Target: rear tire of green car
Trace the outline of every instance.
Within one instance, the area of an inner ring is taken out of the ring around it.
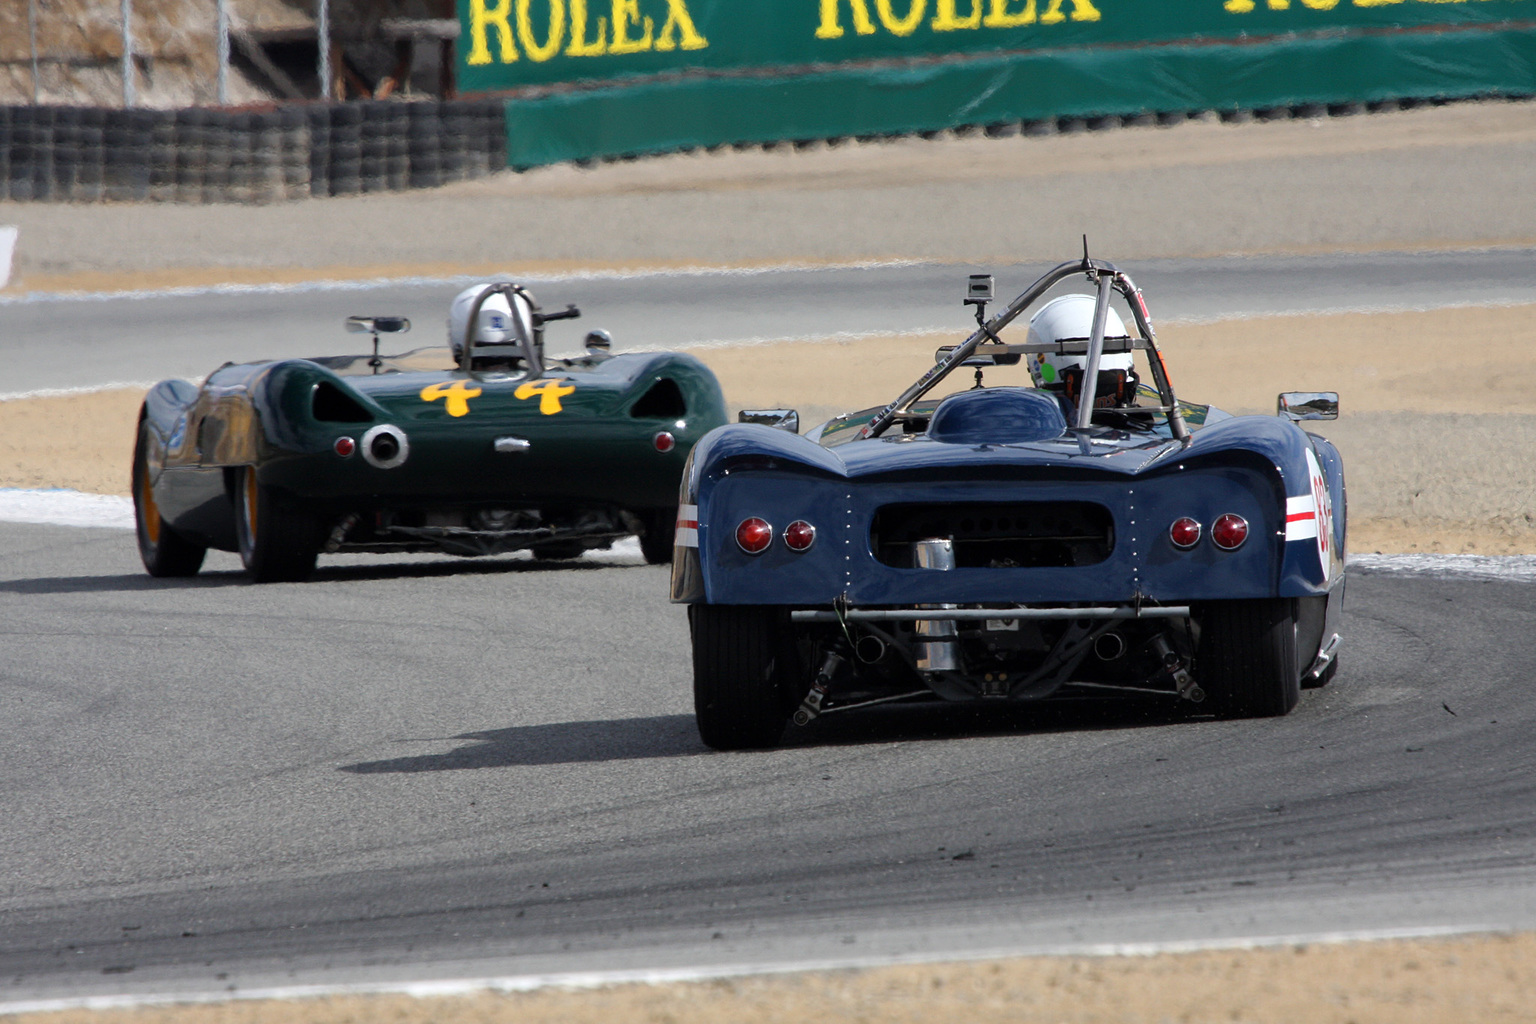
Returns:
[[[639,537],[640,546],[646,562],[652,565],[668,564],[672,561],[677,515],[675,508],[649,510],[639,513],[645,530]]]
[[[149,425],[141,422],[132,465],[132,487],[138,548],[144,565],[150,575],[159,578],[186,578],[198,574],[208,550],[187,540],[164,521],[159,512],[149,475],[148,459]]]
[[[689,607],[692,644],[696,720],[703,743],[717,750],[758,749],[776,746],[787,723],[790,711],[787,693],[792,646],[787,641],[789,623],[785,611],[778,607],[693,605]]]
[[[530,549],[534,558],[541,561],[562,561],[575,559],[581,557],[588,548],[579,541],[557,541],[544,544],[535,545]]]
[[[1214,601],[1199,608],[1200,640],[1196,655],[1196,677],[1206,691],[1210,707],[1222,718],[1278,717],[1292,711],[1299,699],[1300,692],[1295,605],[1294,598]]]
[[[302,581],[311,575],[315,567],[322,541],[320,524],[316,518],[288,505],[272,489],[258,482],[254,467],[243,467],[238,472],[236,492],[234,496],[237,540],[242,563],[256,583]]]

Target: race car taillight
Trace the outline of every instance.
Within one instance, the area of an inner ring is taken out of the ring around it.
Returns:
[[[803,552],[807,550],[813,545],[816,535],[816,530],[813,525],[803,520],[796,520],[786,527],[783,534],[785,545],[795,552]]]
[[[1202,524],[1191,517],[1180,517],[1170,527],[1169,534],[1172,544],[1177,548],[1184,550],[1194,547],[1199,541],[1202,531]]]
[[[1227,513],[1216,519],[1211,528],[1212,539],[1216,546],[1224,550],[1235,550],[1245,542],[1249,532],[1249,523],[1242,517],[1232,513]]]
[[[347,436],[343,436],[336,439],[333,446],[334,451],[338,456],[345,457],[350,457],[356,451],[356,444],[354,438]]]
[[[662,431],[656,434],[653,439],[653,444],[657,452],[662,453],[670,452],[675,446],[675,438],[670,432]]]
[[[762,518],[751,517],[742,521],[737,527],[735,536],[739,547],[748,554],[757,555],[762,553],[770,546],[773,536],[773,527]]]

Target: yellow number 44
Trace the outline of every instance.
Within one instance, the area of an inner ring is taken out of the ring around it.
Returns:
[[[444,405],[449,416],[457,418],[467,415],[470,410],[468,400],[482,394],[482,389],[471,386],[462,380],[457,380],[449,384],[440,383],[429,385],[421,391],[420,396],[423,401],[432,402],[440,398],[444,400]]]
[[[576,389],[574,385],[563,379],[545,379],[522,383],[513,393],[518,400],[526,400],[536,395],[540,397],[540,412],[544,415],[552,415],[562,411],[561,396],[573,393]]]

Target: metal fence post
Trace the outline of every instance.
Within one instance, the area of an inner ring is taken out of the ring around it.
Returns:
[[[38,58],[36,28],[36,0],[28,0],[28,21],[31,69],[31,85],[32,105],[36,106],[39,102],[38,65]]]
[[[328,101],[332,99],[332,76],[328,0],[317,0],[317,39],[319,58],[320,99]]]
[[[132,7],[131,0],[121,0],[122,44],[122,73],[123,105],[125,109],[135,106],[135,87],[133,63],[133,41],[131,25]]]
[[[230,56],[230,42],[227,0],[217,0],[217,101],[220,106],[227,106],[229,101],[228,94],[228,71]]]

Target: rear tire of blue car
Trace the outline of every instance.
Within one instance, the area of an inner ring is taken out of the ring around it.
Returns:
[[[292,582],[305,580],[314,570],[322,540],[320,524],[316,518],[285,503],[273,489],[258,482],[254,467],[243,467],[239,472],[234,500],[237,538],[242,562],[255,583]]]
[[[693,605],[689,607],[692,643],[696,721],[702,741],[716,750],[767,748],[777,744],[790,717],[787,658],[794,649],[787,641],[788,622],[783,610],[777,607]]]
[[[1300,670],[1298,662],[1295,602],[1289,598],[1210,602],[1199,609],[1200,639],[1196,654],[1197,679],[1206,691],[1208,704],[1222,718],[1282,717],[1295,707],[1300,695]]]
[[[207,549],[187,540],[164,521],[159,512],[149,477],[147,460],[148,426],[142,424],[133,460],[132,481],[137,541],[143,564],[150,575],[159,578],[183,578],[197,575],[205,559]]]

